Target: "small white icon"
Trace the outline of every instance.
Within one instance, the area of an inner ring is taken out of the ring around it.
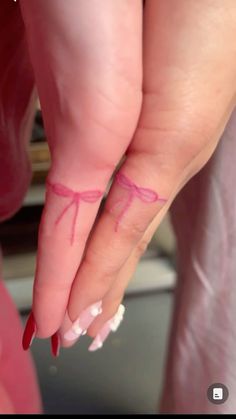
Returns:
[[[213,388],[213,400],[223,400],[223,388],[215,388],[217,387]]]

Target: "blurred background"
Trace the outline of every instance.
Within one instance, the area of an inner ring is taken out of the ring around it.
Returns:
[[[125,300],[126,312],[125,319],[118,332],[110,337],[102,350],[92,353],[88,353],[89,338],[85,336],[72,349],[62,350],[59,359],[51,358],[49,341],[35,341],[32,351],[38,373],[45,413],[110,414],[155,413],[160,395],[172,307],[175,278],[175,243],[168,214],[154,236],[126,292]],[[37,235],[40,218],[44,204],[45,180],[50,164],[50,157],[44,132],[40,106],[38,105],[32,137],[28,148],[33,170],[32,182],[22,208],[13,218],[0,224],[0,240],[2,245],[4,260],[3,271],[7,287],[16,303],[24,322],[30,309],[37,245]]]

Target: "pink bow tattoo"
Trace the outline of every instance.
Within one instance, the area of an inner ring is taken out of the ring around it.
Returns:
[[[68,188],[61,184],[57,183],[53,184],[48,181],[47,180],[47,184],[56,195],[66,198],[70,198],[70,202],[66,206],[61,213],[57,218],[54,225],[58,225],[63,217],[70,207],[75,206],[75,211],[72,222],[71,236],[70,240],[70,244],[73,245],[74,241],[75,232],[77,219],[79,210],[80,202],[81,200],[88,203],[92,203],[96,202],[99,198],[103,196],[103,192],[96,190],[80,192],[73,191],[73,190]]]
[[[127,202],[126,202],[122,211],[119,215],[116,223],[115,230],[116,231],[117,231],[122,218],[130,206],[134,198],[139,198],[142,202],[147,203],[152,203],[158,201],[166,202],[168,200],[160,197],[156,192],[146,188],[139,187],[123,174],[121,173],[117,173],[115,178],[117,183],[123,188],[129,191],[129,196]],[[124,202],[124,199],[120,199],[116,204],[116,205],[120,203],[120,202]]]

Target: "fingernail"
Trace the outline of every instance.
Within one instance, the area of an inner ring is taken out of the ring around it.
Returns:
[[[71,341],[77,339],[82,335],[83,335],[87,332],[86,331],[96,316],[97,317],[102,311],[102,302],[100,301],[98,302],[93,304],[83,311],[77,320],[74,321],[70,329],[64,334],[64,338],[67,340]]]
[[[58,332],[56,332],[53,336],[52,334],[51,341],[51,350],[52,354],[54,357],[58,357],[60,352],[60,337]]]
[[[22,342],[23,349],[26,350],[30,347],[36,334],[37,330],[36,324],[34,318],[33,313],[31,312],[28,318],[23,335]]]
[[[102,329],[100,331],[95,338],[89,347],[88,351],[92,352],[96,351],[98,349],[102,348],[104,342],[107,338],[112,330],[112,332],[116,332],[118,328],[123,319],[125,311],[125,307],[121,303],[116,313],[113,317],[113,318],[106,322]]]

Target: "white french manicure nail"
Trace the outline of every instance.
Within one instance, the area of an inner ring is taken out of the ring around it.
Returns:
[[[99,304],[95,304],[92,306],[91,307],[90,312],[93,317],[97,317],[98,315],[102,313],[102,309],[100,303]]]
[[[102,339],[101,341],[100,335],[97,335],[95,339],[93,341],[89,348],[89,351],[92,352],[97,350],[98,349],[102,348],[103,344]]]
[[[73,323],[69,331],[68,331],[64,334],[64,338],[69,341],[77,339],[82,335],[85,334],[88,328],[93,321],[95,317],[97,317],[102,311],[102,302],[100,301],[98,302],[93,304],[83,311],[79,317]]]
[[[107,338],[111,331],[113,332],[117,331],[118,328],[123,319],[125,311],[125,308],[121,303],[116,313],[113,317],[112,319],[108,320],[99,332],[89,347],[88,350],[92,352],[102,347],[104,342]]]

